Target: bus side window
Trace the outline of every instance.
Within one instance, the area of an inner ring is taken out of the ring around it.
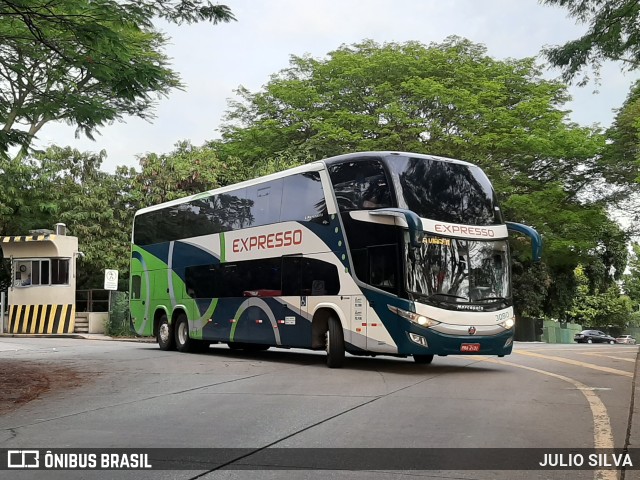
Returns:
[[[348,162],[331,166],[329,171],[340,211],[346,211],[362,209],[373,209],[391,207],[391,189],[382,164],[375,160],[372,161]]]
[[[283,296],[297,296],[301,295],[300,277],[301,271],[301,261],[303,259],[299,256],[292,256],[288,257],[286,256],[282,258],[282,288],[281,288]]]
[[[367,248],[360,248],[351,250],[352,259],[354,267],[354,272],[359,280],[366,283],[369,283],[369,270],[368,253]]]
[[[396,280],[397,267],[398,263],[397,258],[397,251],[395,245],[386,245],[388,246],[369,247],[370,284],[384,290],[395,291],[397,285]]]
[[[141,276],[139,275],[133,275],[131,281],[131,299],[140,299],[141,297]]]
[[[252,222],[252,226],[257,226],[277,223],[280,217],[282,198],[283,179],[278,179],[247,188],[247,199],[250,203]]]
[[[309,172],[295,175],[284,178],[282,200],[282,207],[280,217],[280,221],[312,221],[317,223],[326,220],[327,212],[327,208],[319,173],[317,172]]]
[[[304,258],[302,262],[301,275],[301,283],[302,295],[309,295],[313,296],[320,295],[335,295],[339,293],[340,289],[340,285],[337,267],[330,263],[318,259],[310,258]]]

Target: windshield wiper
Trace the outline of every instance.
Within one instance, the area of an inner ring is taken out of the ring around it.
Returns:
[[[504,297],[497,296],[495,297],[483,297],[476,300],[474,300],[474,302],[493,301],[494,301],[498,300],[502,302],[506,302],[506,298]]]

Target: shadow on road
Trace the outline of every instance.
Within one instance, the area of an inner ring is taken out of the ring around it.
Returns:
[[[415,364],[412,358],[390,357],[386,356],[368,357],[360,357],[347,354],[342,370],[376,371],[376,372],[408,375],[425,374],[452,374],[460,372],[492,372],[504,370],[504,366],[482,364],[471,356],[465,357],[465,362],[458,365],[445,365],[437,363],[445,357],[435,357],[432,364],[426,365]],[[197,355],[201,357],[208,357],[223,358],[228,361],[255,361],[322,368],[327,370],[325,353],[321,351],[312,351],[302,352],[294,350],[272,348],[268,351],[254,352],[243,350],[233,350],[224,345],[214,345],[206,351],[192,355]],[[146,350],[160,350],[156,347],[145,347]],[[178,352],[167,352],[176,355],[186,355]]]

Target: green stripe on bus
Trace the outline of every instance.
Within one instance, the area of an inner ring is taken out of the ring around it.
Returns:
[[[245,308],[239,309],[234,318],[234,322],[232,326],[230,334],[230,339],[229,337],[230,342],[233,342],[234,340],[235,331],[238,324],[240,318],[246,309],[246,306]]]
[[[219,235],[220,241],[220,263],[224,263],[226,260],[225,238],[225,236],[223,232],[222,231]]]

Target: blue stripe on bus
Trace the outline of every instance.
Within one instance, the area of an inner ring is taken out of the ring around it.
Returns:
[[[276,336],[274,331],[277,327],[281,346],[311,348],[311,322],[299,314],[290,309],[283,307],[281,299],[275,298],[256,297],[267,304],[276,320],[284,321],[286,317],[295,317],[295,325],[288,325],[277,322],[275,327],[269,320],[267,313],[260,307],[253,305],[246,308],[239,317],[235,318],[237,311],[242,304],[251,298],[249,297],[220,298],[211,322],[207,323],[203,329],[203,340],[229,342],[232,330],[234,330],[234,342],[258,343],[263,344],[276,345]]]
[[[502,334],[490,336],[456,336],[442,334],[433,330],[421,327],[395,314],[388,309],[388,304],[409,311],[415,311],[413,302],[363,287],[363,293],[369,302],[373,304],[373,308],[376,313],[398,347],[398,353],[403,355],[424,354],[461,354],[460,343],[481,343],[481,349],[479,354],[506,355],[511,353],[512,345],[504,347],[506,341],[513,336],[513,330],[506,331]],[[425,337],[430,347],[426,348],[411,341],[408,333],[414,333]]]

